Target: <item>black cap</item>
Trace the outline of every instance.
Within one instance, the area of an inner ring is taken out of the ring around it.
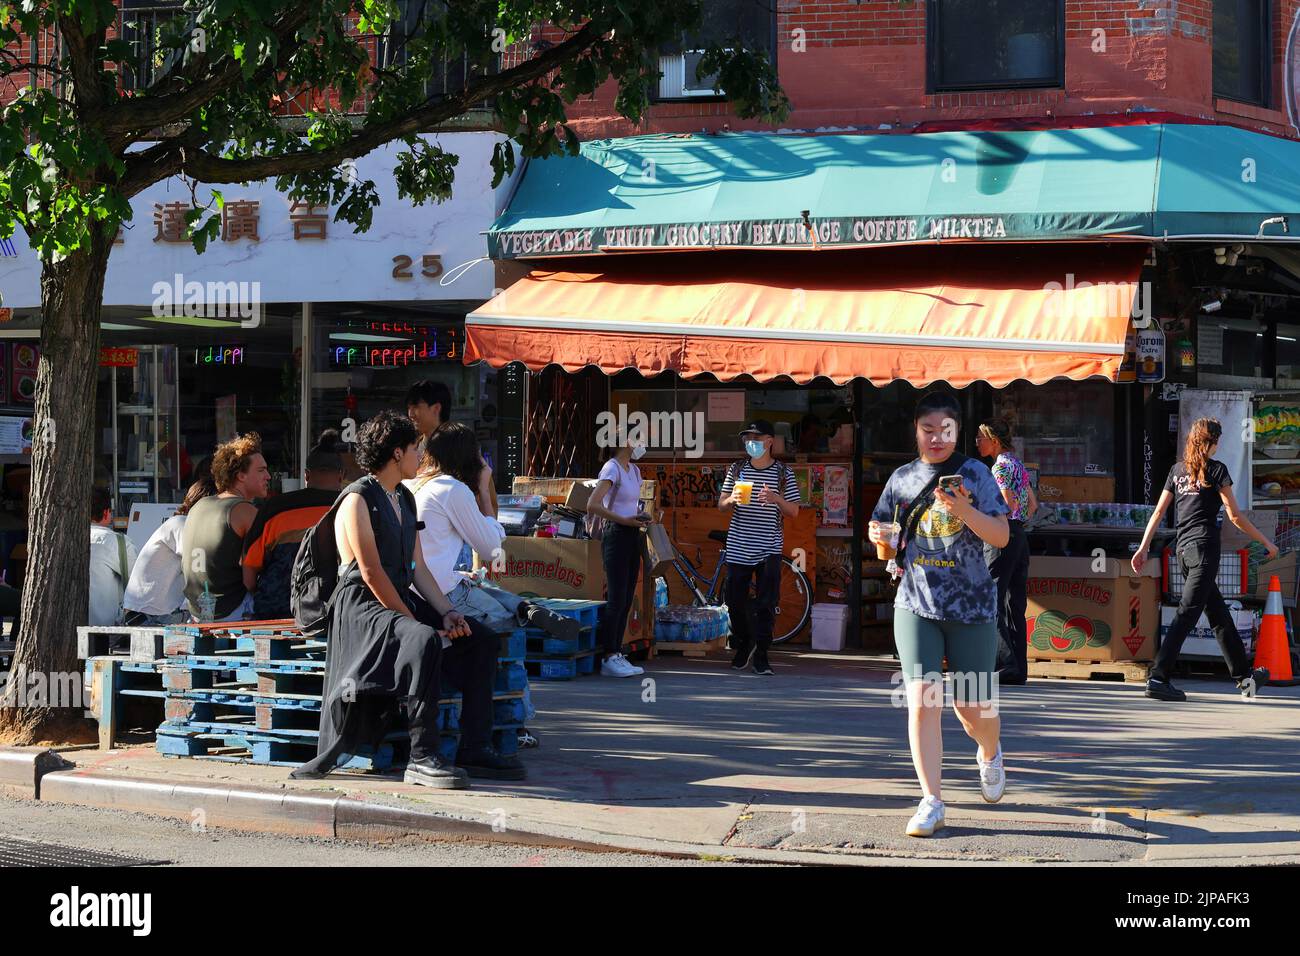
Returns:
[[[768,421],[761,419],[756,419],[740,431],[739,435],[743,438],[745,435],[754,433],[767,436],[775,436],[774,426]]]

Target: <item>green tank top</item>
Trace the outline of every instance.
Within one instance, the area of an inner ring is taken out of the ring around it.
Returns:
[[[210,595],[215,599],[215,620],[227,617],[237,609],[247,593],[243,583],[241,560],[244,540],[230,528],[230,515],[237,505],[245,503],[246,499],[239,497],[223,498],[212,496],[200,500],[190,509],[182,533],[182,559],[185,581],[185,594],[191,611],[197,619],[200,610],[199,601],[206,583]]]

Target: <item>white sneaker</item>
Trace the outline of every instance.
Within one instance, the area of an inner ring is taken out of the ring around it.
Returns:
[[[1002,749],[999,744],[998,750],[992,761],[986,762],[979,758],[977,752],[977,764],[979,772],[982,796],[986,802],[995,803],[1000,800],[1005,789],[1006,781]]]
[[[601,668],[602,676],[625,678],[635,676],[637,672],[622,654],[615,654],[606,657],[602,663]]]
[[[942,801],[932,796],[927,796],[922,799],[916,812],[907,824],[906,835],[916,837],[928,837],[945,826],[945,808]]]
[[[644,674],[644,668],[634,664],[624,655],[622,658],[625,665],[629,668],[632,675],[639,675]]]

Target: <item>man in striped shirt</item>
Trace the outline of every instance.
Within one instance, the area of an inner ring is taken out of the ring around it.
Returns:
[[[767,658],[773,632],[775,607],[779,599],[784,518],[796,516],[801,496],[791,468],[771,457],[774,429],[770,422],[757,419],[739,433],[748,458],[729,467],[719,501],[720,510],[731,515],[726,545],[727,559],[726,600],[730,613],[734,654],[732,669],[743,670],[752,662],[755,673],[767,676],[774,674]],[[756,590],[755,599],[748,597],[752,581]]]

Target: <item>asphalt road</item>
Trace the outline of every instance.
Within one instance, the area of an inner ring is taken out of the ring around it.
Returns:
[[[489,866],[500,867],[593,866],[727,866],[726,862],[671,859],[659,856],[622,853],[597,853],[455,842],[435,843],[413,841],[390,845],[246,834],[222,830],[195,832],[183,822],[133,813],[16,800],[0,796],[0,850],[5,840],[23,840],[40,844],[43,853],[62,846],[157,862],[169,866],[268,866],[291,867],[316,866]]]

